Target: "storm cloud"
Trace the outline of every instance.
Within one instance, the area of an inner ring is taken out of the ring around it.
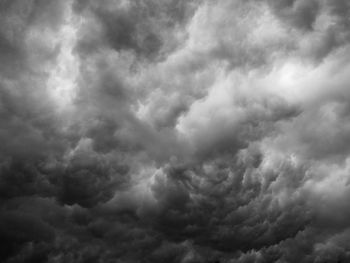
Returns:
[[[346,0],[231,0],[215,1],[207,0],[124,1],[115,0],[15,1],[3,0],[0,4],[0,234],[1,241],[0,262],[124,262],[170,262],[179,263],[224,262],[231,263],[350,262],[350,214],[348,205],[350,200],[350,142],[350,88],[350,3]]]

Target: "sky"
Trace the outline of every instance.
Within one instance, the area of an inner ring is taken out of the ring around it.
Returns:
[[[0,242],[0,261],[7,263],[33,262],[38,263],[219,263],[331,263],[350,262],[350,2],[346,0],[14,0],[0,0]]]

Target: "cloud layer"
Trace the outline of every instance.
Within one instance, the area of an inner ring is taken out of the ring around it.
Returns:
[[[274,262],[346,262],[350,260],[348,203],[350,199],[349,177],[350,165],[349,121],[350,41],[350,6],[347,0],[307,0],[221,1],[199,0],[131,1],[127,0],[0,1],[0,212],[1,262],[163,262],[186,263],[206,262],[255,263]]]

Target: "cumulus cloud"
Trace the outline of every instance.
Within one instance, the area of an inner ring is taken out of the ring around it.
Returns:
[[[185,263],[208,262],[346,262],[350,260],[348,204],[350,196],[349,181],[349,82],[349,4],[347,0],[219,1],[201,0],[131,1],[102,0],[32,1],[0,1],[0,212],[1,262],[168,262]]]

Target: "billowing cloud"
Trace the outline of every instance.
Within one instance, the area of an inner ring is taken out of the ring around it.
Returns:
[[[34,1],[0,1],[0,214],[1,262],[172,262],[176,263],[221,262],[239,263],[252,262],[346,262],[350,261],[348,204],[350,199],[349,176],[349,72],[349,3],[345,0],[221,1],[199,0],[184,1],[180,0],[152,1],[111,0],[95,1],[84,0]]]

